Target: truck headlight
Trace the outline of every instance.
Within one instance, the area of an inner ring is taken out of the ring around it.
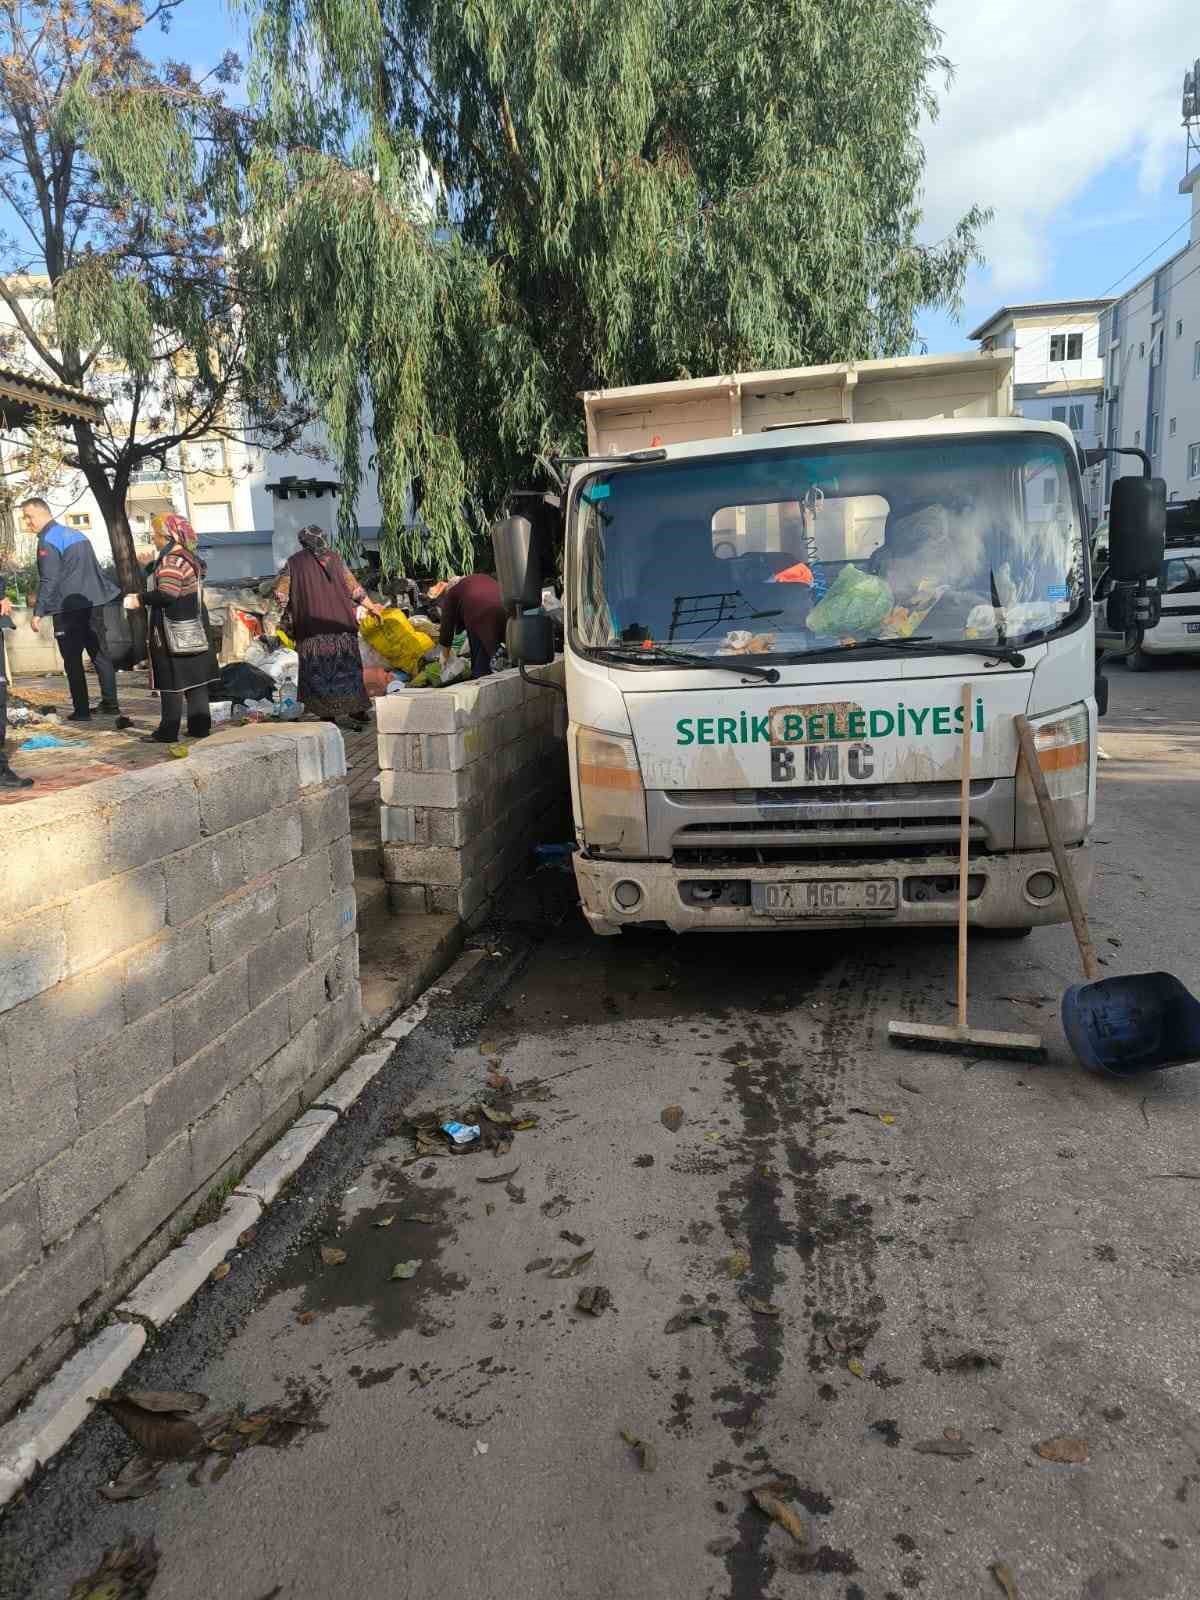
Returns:
[[[633,739],[583,728],[577,732],[576,759],[583,836],[588,847],[605,855],[644,857],[649,853],[645,792]]]
[[[1090,768],[1090,729],[1087,707],[1081,704],[1030,720],[1035,745],[1065,844],[1081,843],[1087,833]],[[1017,849],[1045,849],[1048,843],[1033,788],[1023,761],[1019,760],[1016,793],[1015,842]]]

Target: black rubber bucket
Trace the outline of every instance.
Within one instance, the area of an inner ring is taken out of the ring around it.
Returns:
[[[1176,977],[1163,971],[1106,978],[1073,986],[1064,993],[1061,1010],[1062,1026],[1072,1050],[1085,1067],[1119,1076],[1132,1076],[1200,1060],[1200,1004]]]

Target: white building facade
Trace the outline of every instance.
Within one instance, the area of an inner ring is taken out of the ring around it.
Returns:
[[[1169,501],[1200,500],[1200,168],[1197,164],[1179,185],[1191,206],[1190,242],[1118,299],[1105,312],[1101,326],[1101,347],[1106,362],[1102,421],[1103,445],[1140,448],[1149,454],[1154,474],[1165,479]],[[1105,500],[1115,476],[1140,474],[1142,468],[1136,458],[1126,457],[1110,461],[1105,470]]]
[[[1032,419],[1060,421],[1070,427],[1080,448],[1091,449],[1102,443],[1101,435],[1105,366],[1100,322],[1114,302],[1101,299],[1037,302],[1003,307],[970,334],[985,349],[1010,349],[1014,351],[1013,396],[1015,412]],[[1098,517],[1103,503],[1103,472],[1098,468],[1084,475],[1091,513]]]

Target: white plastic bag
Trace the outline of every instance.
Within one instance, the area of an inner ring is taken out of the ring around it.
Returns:
[[[443,666],[440,681],[443,687],[454,683],[467,677],[469,670],[468,662],[459,656],[452,656],[449,662]]]
[[[229,722],[232,711],[232,701],[216,701],[210,703],[210,714],[213,727]]]

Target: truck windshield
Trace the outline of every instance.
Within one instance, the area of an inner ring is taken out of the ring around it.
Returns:
[[[573,523],[577,558],[571,629],[578,648],[654,643],[702,654],[741,654],[790,659],[816,650],[918,636],[936,646],[983,639],[1013,644],[1057,629],[1076,613],[1085,594],[1083,530],[1070,451],[1053,435],[1016,433],[774,450],[588,474],[575,501]]]

